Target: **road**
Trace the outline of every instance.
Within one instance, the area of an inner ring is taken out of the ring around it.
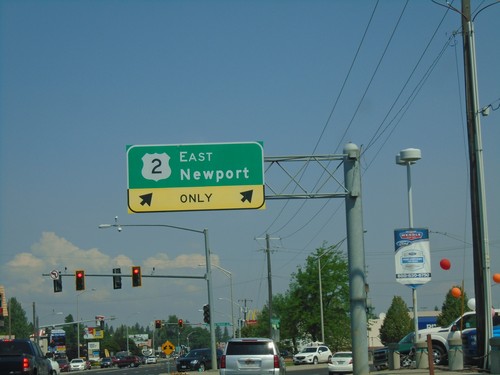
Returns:
[[[182,374],[189,375],[195,375],[195,372],[181,373],[176,372],[175,368],[171,366],[168,362],[163,361],[153,365],[142,365],[136,368],[128,368],[92,369],[89,374],[87,370],[83,375],[101,374],[102,375],[168,375],[166,374],[178,375]],[[314,365],[288,366],[287,371],[288,375],[328,375],[327,364]],[[379,375],[429,375],[429,369],[407,369],[391,370],[385,369],[380,371],[371,370],[370,374]],[[476,375],[482,372],[476,369],[466,369],[459,371],[451,371],[446,367],[435,367],[434,374],[453,375]],[[205,375],[218,375],[218,370],[208,370]]]

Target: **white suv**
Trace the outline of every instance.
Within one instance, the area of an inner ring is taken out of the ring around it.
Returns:
[[[244,373],[247,375],[259,375],[263,374],[270,375],[286,375],[286,368],[284,360],[281,356],[277,346],[273,340],[266,338],[236,338],[228,340],[223,354],[220,360],[220,375],[234,375]]]
[[[309,364],[328,363],[332,357],[332,353],[328,347],[324,345],[318,346],[310,346],[303,348],[301,352],[297,353],[293,358],[294,365],[305,364]]]

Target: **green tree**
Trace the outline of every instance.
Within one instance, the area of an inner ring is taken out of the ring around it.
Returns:
[[[17,338],[29,338],[32,333],[33,335],[33,325],[28,322],[25,311],[15,297],[11,297],[8,302],[8,309],[9,317],[5,317],[4,322],[4,326],[0,328],[0,334],[5,335],[9,335],[9,333],[13,336]]]
[[[390,343],[395,343],[400,340],[412,330],[412,320],[408,312],[408,308],[403,299],[399,296],[394,296],[391,305],[388,310],[385,318],[380,330],[380,340],[386,345]]]
[[[461,290],[462,288],[458,286],[453,286],[448,292],[446,296],[440,313],[437,319],[438,326],[447,326],[464,313],[470,310],[465,301],[469,300],[468,299],[466,294],[463,290],[459,298],[454,297],[451,292],[453,288],[458,288]]]

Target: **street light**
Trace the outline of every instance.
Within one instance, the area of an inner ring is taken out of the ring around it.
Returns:
[[[409,228],[412,229],[413,227],[413,214],[412,195],[411,172],[411,165],[417,163],[415,162],[421,159],[421,149],[409,148],[401,151],[396,157],[396,162],[398,165],[407,166],[408,206],[408,212]],[[415,343],[418,338],[418,320],[417,297],[417,292],[416,287],[412,287],[413,311],[414,324],[415,338]]]
[[[116,215],[115,220],[115,224],[100,224],[98,229],[104,229],[114,227],[121,233],[123,227],[160,227],[169,228],[203,234],[204,240],[206,263],[206,277],[208,293],[208,301],[210,312],[210,316],[214,317],[213,310],[213,297],[212,286],[211,265],[211,261],[208,237],[208,229],[198,230],[190,228],[164,224],[118,224],[118,218]],[[214,321],[212,318],[209,323],[210,329],[211,354],[212,363],[217,363],[217,358],[215,334],[215,326]]]
[[[85,290],[77,294],[76,300],[76,305],[77,317],[76,315],[77,321],[77,353],[79,359],[80,357],[80,327],[79,308],[79,297],[83,294],[89,291],[96,291],[96,289],[93,289],[89,290]]]
[[[239,316],[238,325],[239,336],[241,339],[241,325],[240,327],[241,315],[242,311],[244,311],[244,306],[241,305],[235,302],[234,301],[224,297],[220,297],[217,299],[221,300],[225,300],[228,301],[233,305],[235,305],[239,307],[239,312],[240,312]],[[234,330],[234,319],[233,321],[233,332]],[[233,306],[231,311],[233,312]],[[234,317],[233,313],[232,316]],[[234,331],[233,334],[234,336]]]

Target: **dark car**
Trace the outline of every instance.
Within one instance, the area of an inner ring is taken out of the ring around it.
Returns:
[[[69,372],[69,361],[65,358],[59,358],[55,360],[59,363],[60,371],[61,372]]]
[[[100,366],[101,368],[105,368],[114,367],[115,363],[114,364],[113,358],[109,357],[106,357],[102,359]]]
[[[120,356],[116,357],[116,366],[120,368],[123,367],[138,367],[141,363],[140,358],[136,356],[132,355],[128,355],[130,356]]]
[[[194,349],[189,352],[183,357],[179,357],[176,361],[177,372],[194,371],[204,371],[212,368],[211,354],[211,350],[208,348],[203,348],[199,349]],[[222,355],[222,351],[219,349],[217,349],[217,368],[219,367],[220,359]]]

